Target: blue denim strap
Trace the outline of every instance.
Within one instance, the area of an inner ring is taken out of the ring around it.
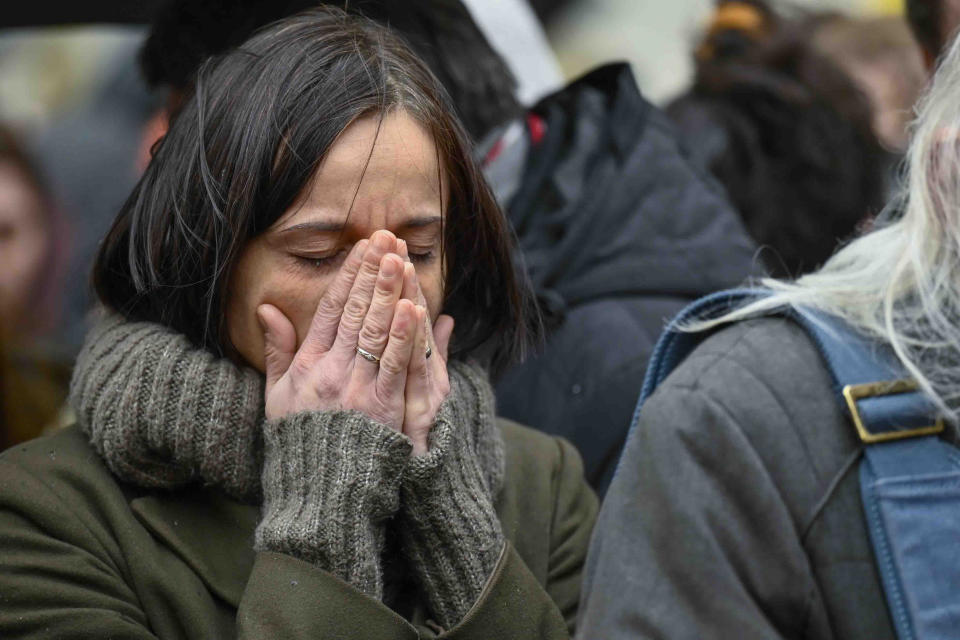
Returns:
[[[870,539],[894,626],[900,640],[944,640],[960,637],[960,450],[932,435],[864,445],[865,458],[860,466],[861,493]],[[836,401],[851,413],[842,391],[847,385],[905,380],[911,378],[888,345],[852,330],[844,321],[822,313],[800,310],[790,314],[808,332],[824,358],[833,379]],[[856,401],[857,412],[866,431],[874,435],[916,429],[934,424],[939,413],[935,404],[920,391],[866,397]]]
[[[889,346],[856,332],[840,319],[823,313],[802,309],[792,311],[790,316],[806,330],[822,355],[833,380],[835,396],[849,415],[847,404],[842,394],[844,386],[870,383],[902,380],[911,378]],[[866,429],[873,434],[916,428],[934,423],[938,414],[937,408],[929,398],[920,391],[863,398],[857,402],[860,417]]]
[[[960,637],[960,450],[933,436],[869,445],[860,468],[861,494],[870,536],[892,619],[900,640],[945,640]]]

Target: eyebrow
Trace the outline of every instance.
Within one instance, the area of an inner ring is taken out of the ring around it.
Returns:
[[[311,221],[294,225],[281,230],[281,233],[300,232],[306,231],[320,233],[339,232],[344,230],[347,226],[345,222]],[[399,228],[421,228],[442,222],[442,216],[421,216],[404,221]]]

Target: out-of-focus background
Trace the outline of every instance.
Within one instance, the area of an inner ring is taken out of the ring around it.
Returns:
[[[692,71],[690,52],[693,43],[713,11],[713,0],[533,0],[530,4],[541,20],[558,65],[555,70],[568,80],[605,61],[621,59],[631,62],[644,93],[655,102],[663,102],[681,91],[689,82]],[[66,26],[40,29],[9,29],[0,31],[0,118],[35,135],[70,110],[76,110],[89,103],[125,60],[136,71],[129,52],[135,50],[145,30],[131,27]],[[782,6],[839,11],[856,16],[902,15],[904,0],[795,0],[778,4]],[[468,0],[468,4],[476,16],[493,23],[514,0]],[[496,31],[487,35],[498,44]],[[494,26],[502,32],[508,24]]]
[[[713,0],[575,0],[565,3],[544,1],[535,4],[564,6],[551,12],[546,31],[563,73],[568,77],[574,76],[604,60],[625,59],[631,62],[643,92],[654,102],[662,102],[677,94],[689,83],[692,71],[690,51],[698,33],[709,19],[714,7]],[[903,15],[903,0],[795,0],[773,4],[780,7],[838,11],[855,16]],[[478,0],[495,4],[499,0]]]
[[[149,158],[151,130],[165,126],[159,119],[168,96],[148,90],[136,61],[153,7],[163,0],[115,4],[121,14],[142,14],[113,16],[114,25],[82,18],[84,2],[66,14],[65,21],[84,24],[9,27],[13,24],[57,23],[56,15],[46,15],[43,3],[29,9],[34,19],[0,19],[0,396],[17,397],[9,381],[15,378],[35,390],[39,379],[51,381],[49,394],[41,393],[32,411],[52,421],[62,400],[71,362],[82,342],[91,303],[88,275],[96,247]],[[617,60],[630,61],[642,92],[653,102],[664,106],[690,86],[694,69],[694,51],[715,10],[716,0],[463,0],[519,80],[518,97],[526,106],[599,64]],[[877,104],[887,101],[886,93],[912,93],[890,83],[903,73],[856,62],[852,47],[863,32],[840,26],[819,35],[821,50],[837,59]],[[799,0],[772,4],[788,13],[807,10],[830,11],[860,19],[893,18],[903,15],[903,0]],[[888,149],[903,147],[905,109],[877,113],[875,128]],[[897,24],[898,32],[910,39],[906,24]],[[29,434],[10,435],[14,442]]]
[[[554,69],[568,80],[605,61],[621,59],[631,62],[644,93],[655,102],[662,102],[681,91],[689,82],[692,68],[689,52],[699,30],[705,26],[713,10],[713,0],[533,0],[530,4],[540,18],[558,65]],[[135,60],[131,57],[146,30],[124,26],[64,26],[48,28],[7,29],[0,31],[0,118],[35,136],[66,114],[88,105],[120,71],[125,61],[135,77]],[[904,0],[795,0],[778,5],[841,12],[857,16],[901,15]],[[510,25],[496,25],[497,15],[515,0],[470,0],[466,2],[477,17],[495,24],[489,36],[498,44],[496,35]]]

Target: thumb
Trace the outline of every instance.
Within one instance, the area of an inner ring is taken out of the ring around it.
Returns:
[[[278,309],[269,303],[258,306],[257,317],[264,334],[264,360],[266,379],[266,393],[269,394],[272,388],[288,369],[296,352],[296,333],[291,321]]]
[[[453,318],[448,315],[439,315],[433,327],[434,341],[438,349],[440,355],[445,363],[448,359],[449,344],[452,336],[455,322]]]

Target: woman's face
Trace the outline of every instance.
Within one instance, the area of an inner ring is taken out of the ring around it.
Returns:
[[[346,128],[331,148],[301,199],[266,231],[246,244],[230,282],[227,304],[227,327],[231,342],[248,363],[263,372],[263,335],[255,313],[260,304],[273,304],[288,317],[296,329],[298,346],[305,337],[319,300],[341,266],[352,245],[384,228],[405,240],[432,318],[437,318],[442,302],[441,230],[448,197],[446,181],[440,185],[442,173],[436,148],[428,132],[403,111],[396,111],[384,117],[378,131],[378,116],[363,117]]]
[[[0,161],[0,332],[12,331],[23,322],[29,311],[31,296],[35,294],[48,255],[49,232],[45,225],[44,205],[18,167],[7,161]]]

